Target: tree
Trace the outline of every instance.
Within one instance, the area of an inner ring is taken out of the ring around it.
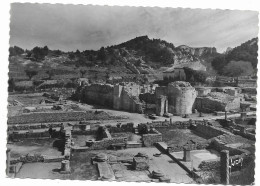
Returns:
[[[52,79],[53,75],[54,77],[55,72],[52,68],[51,70],[47,70],[46,73],[47,75],[48,73],[49,79]]]
[[[144,75],[143,78],[143,82],[144,84],[148,84],[149,82],[148,76],[146,75]]]
[[[9,56],[14,56],[19,55],[24,53],[24,50],[21,48],[17,46],[13,46],[15,47],[10,47],[9,50]]]
[[[245,76],[253,74],[254,70],[252,64],[250,62],[240,61],[232,61],[228,63],[223,69],[223,73],[224,75],[232,77]]]
[[[138,129],[139,134],[143,135],[141,134],[147,134],[148,132],[148,128],[146,124],[139,124]]]
[[[82,78],[83,78],[87,71],[86,69],[80,69],[81,77]]]
[[[205,83],[208,76],[208,73],[204,71],[195,71],[194,77],[195,81],[202,83]]]
[[[70,60],[75,59],[75,56],[73,52],[70,52],[69,55],[69,59],[72,59]]]
[[[9,84],[8,88],[8,92],[10,92],[14,91],[15,87],[15,82],[13,78],[12,78],[8,80],[8,86]]]
[[[94,77],[95,80],[99,79],[98,78],[98,74],[99,73],[95,72]]]
[[[99,51],[98,52],[98,56],[97,56],[99,60],[100,60],[104,61],[106,58],[105,50],[104,47],[101,47]]]
[[[75,53],[78,57],[80,55],[80,51],[77,49]]]
[[[38,71],[34,69],[26,69],[25,71],[26,75],[30,78],[28,79],[31,80],[33,76],[37,75],[38,73]]]
[[[196,70],[190,69],[192,68],[185,67],[183,68],[186,76],[186,81],[187,81],[191,83],[197,82],[201,83],[205,83],[208,76],[208,73],[204,71]]]
[[[213,68],[217,71],[218,74],[222,74],[222,70],[223,68],[227,63],[226,59],[224,55],[220,56],[219,56],[213,59],[211,63]]]
[[[49,50],[47,46],[45,46],[42,48],[37,46],[32,49],[32,54],[35,58],[37,61],[44,59],[44,57],[48,55]]]
[[[110,74],[108,70],[106,73],[105,79],[106,77],[106,80],[109,80],[110,76]]]

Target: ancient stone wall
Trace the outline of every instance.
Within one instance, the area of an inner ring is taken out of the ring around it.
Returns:
[[[216,111],[222,111],[239,110],[240,108],[240,99],[239,97],[231,96],[227,94],[223,93],[216,92],[208,94],[208,96],[204,97],[197,97],[196,99],[193,107],[199,111],[201,111],[207,113],[213,112]]]
[[[117,85],[114,86],[109,84],[93,84],[86,86],[80,91],[79,91],[81,95],[79,96],[82,102],[85,102],[91,104],[95,104],[107,106],[113,108],[117,110],[124,110],[126,111],[142,113],[142,104],[139,100],[139,97],[140,89],[139,85],[132,83],[129,84]]]
[[[145,124],[150,128],[162,128],[177,129],[175,128],[182,129],[186,129],[190,127],[190,122],[188,121],[178,122],[180,121],[175,122],[167,121],[154,121],[152,122],[142,123],[140,124]]]
[[[98,141],[94,141],[91,147],[88,148],[88,150],[100,150],[109,148],[112,144],[126,143],[127,142],[127,138],[121,137],[117,138],[106,138],[102,140]]]
[[[139,95],[139,90],[138,86],[133,85],[133,87],[117,85],[114,87],[113,100],[113,108],[119,110],[123,110],[127,111],[134,112],[142,113],[142,104],[139,100],[139,97],[136,95]]]
[[[170,83],[168,86],[168,101],[169,105],[168,108],[170,113],[177,115],[192,114],[192,110],[193,104],[197,96],[197,93],[194,87],[193,87],[187,82],[175,81],[177,82]]]
[[[154,144],[158,142],[162,142],[162,134],[155,129],[151,129],[153,130],[151,132],[153,133],[148,134],[144,134],[142,135],[142,139],[144,146],[149,147],[154,145]]]
[[[194,144],[179,145],[175,145],[169,146],[167,150],[169,154],[170,153],[175,152],[179,152],[183,151],[184,148],[188,148],[190,150],[198,150],[205,149],[210,145],[207,143],[196,143]]]
[[[214,140],[211,140],[210,148],[211,148],[219,152],[221,152],[223,150],[228,150],[231,155],[240,155],[244,153],[244,152],[236,148],[233,148],[229,146],[226,146],[226,144],[220,140],[216,138],[212,139]]]
[[[34,131],[26,132],[22,132],[16,131],[18,132],[13,132],[8,135],[8,140],[24,139],[35,139],[50,138],[51,135],[50,135],[49,131],[41,132],[32,132]]]
[[[60,127],[61,125],[61,123],[42,123],[40,124],[30,124],[14,125],[8,125],[8,131],[14,131],[23,130],[38,129],[46,129],[50,127],[51,126],[53,128]]]

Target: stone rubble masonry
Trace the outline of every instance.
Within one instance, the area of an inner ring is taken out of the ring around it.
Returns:
[[[179,152],[183,151],[184,148],[191,150],[200,150],[205,149],[210,145],[207,143],[199,143],[195,142],[197,143],[182,145],[176,145],[168,146],[167,152],[170,153],[175,152]]]
[[[187,82],[175,81],[177,82],[170,83],[168,86],[168,92],[169,112],[176,115],[192,114],[192,107],[195,100],[197,96],[197,92],[194,87],[193,87]]]
[[[48,129],[51,125],[53,129],[54,128],[59,127],[61,126],[61,122],[57,123],[49,123],[33,124],[20,124],[12,125],[8,125],[8,131],[12,131],[15,130],[13,131],[22,130],[37,129]]]
[[[240,108],[240,97],[235,96],[231,96],[227,94],[218,92],[211,92],[205,97],[197,97],[193,107],[199,111],[207,113],[215,111],[222,111],[239,110]]]
[[[88,148],[88,150],[100,150],[109,148],[112,144],[126,143],[127,142],[127,138],[121,137],[117,137],[119,138],[114,138],[108,139],[110,138],[105,138],[99,141],[94,141],[91,147]]]
[[[31,139],[35,139],[50,138],[50,134],[49,131],[40,132],[36,132],[31,130],[27,132],[25,132],[15,131],[9,134],[8,137],[10,139],[16,140],[17,139],[25,139],[23,138]]]
[[[135,86],[134,85],[130,87],[119,85],[115,85],[114,87],[113,108],[117,110],[123,110],[127,111],[134,112],[142,113],[142,104],[139,100],[139,87]]]
[[[157,98],[163,95],[168,97],[168,112],[173,114],[176,115],[181,115],[192,114],[192,110],[193,104],[194,103],[197,96],[197,92],[194,87],[191,86],[190,83],[181,81],[174,81],[176,82],[169,83],[167,87],[157,87],[155,91],[155,94]]]
[[[140,86],[133,83],[131,84],[125,84],[121,85],[121,84],[116,85],[104,84],[93,84],[85,86],[84,86],[80,92],[80,98],[82,102],[86,102],[86,103],[102,105],[118,110],[123,110],[131,112],[136,112],[141,113],[143,112],[142,105],[142,104],[139,99],[140,90]]]
[[[132,166],[133,164],[133,169],[139,171],[141,171],[148,170],[149,166],[149,159],[145,157],[135,157],[133,158],[133,162]]]
[[[153,128],[170,128],[175,129],[177,128],[182,129],[186,129],[190,127],[190,122],[188,121],[178,122],[180,121],[175,122],[167,121],[152,121],[154,122],[140,123],[141,124],[146,124],[148,127]]]
[[[215,151],[222,152],[220,151],[225,150],[229,151],[230,154],[240,155],[244,154],[244,151],[241,150],[237,148],[233,148],[229,146],[226,146],[228,145],[224,142],[218,139],[218,137],[216,137],[212,139],[211,142],[210,146],[211,148],[217,150]]]

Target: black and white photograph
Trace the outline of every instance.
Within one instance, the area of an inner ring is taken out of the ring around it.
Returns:
[[[259,12],[254,10],[187,8],[178,7],[112,6],[73,4],[23,3],[15,2],[10,4],[10,22],[9,55],[7,60],[8,66],[8,91],[7,122],[1,125],[7,125],[6,153],[6,177],[14,179],[46,179],[96,181],[164,183],[243,185],[251,185],[255,184],[256,150],[258,37]]]

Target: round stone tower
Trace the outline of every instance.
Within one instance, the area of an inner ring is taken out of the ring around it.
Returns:
[[[190,83],[182,81],[177,81],[168,84],[168,104],[169,104],[168,108],[169,112],[175,115],[184,115],[191,114],[193,105],[197,96],[197,92],[194,87],[191,86]]]

